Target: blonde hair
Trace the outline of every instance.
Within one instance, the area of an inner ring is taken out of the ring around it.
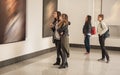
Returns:
[[[68,25],[69,23],[68,19],[68,15],[66,14],[62,14],[61,16],[63,20],[58,23],[59,28],[63,26],[64,25]]]

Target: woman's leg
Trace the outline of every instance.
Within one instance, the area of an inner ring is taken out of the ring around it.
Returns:
[[[64,68],[68,67],[67,59],[67,55],[66,50],[67,50],[65,46],[65,40],[64,42],[65,38],[66,37],[63,38],[62,36],[61,41],[61,46],[62,50],[61,48],[62,58],[62,63],[60,67],[58,68],[62,69],[60,68]]]
[[[70,56],[70,52],[69,41],[69,36],[64,36],[64,39],[62,39],[63,41],[63,43],[62,43],[64,47],[65,51],[67,55],[68,58]]]
[[[102,46],[103,53],[107,60],[107,64],[109,61],[109,56],[107,51],[105,47],[105,42],[106,38],[103,37],[102,39],[102,43],[103,47]]]
[[[99,40],[102,52],[102,56],[101,60],[104,60],[106,56],[107,62],[108,64],[109,61],[109,56],[107,50],[106,52],[105,43],[105,39],[107,39],[103,37],[105,36],[99,36]]]
[[[60,65],[60,61],[61,51],[60,53],[61,48],[61,44],[60,40],[55,40],[56,50],[57,48],[57,54],[56,63],[52,64],[55,65]]]
[[[105,40],[104,40],[103,36],[99,36],[99,41],[101,49],[102,54],[102,58],[100,59],[104,60],[105,58],[105,49],[104,44]]]
[[[62,53],[61,57],[62,59],[62,63],[59,68],[62,69],[60,68],[64,68],[68,67],[67,59],[67,55],[65,50],[62,46],[61,53]]]
[[[91,36],[87,35],[85,37],[85,44],[86,52],[89,53],[90,53],[90,37]]]

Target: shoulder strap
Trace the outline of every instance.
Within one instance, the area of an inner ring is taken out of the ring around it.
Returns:
[[[100,27],[103,29],[102,23],[100,23]]]

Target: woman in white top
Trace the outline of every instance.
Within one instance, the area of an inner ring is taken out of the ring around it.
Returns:
[[[105,45],[105,38],[106,40],[105,33],[106,33],[108,29],[107,25],[103,22],[104,18],[104,16],[105,15],[102,14],[98,15],[98,19],[99,23],[97,29],[98,34],[99,38],[99,41],[102,52],[102,58],[98,59],[98,61],[104,61],[105,59],[106,56],[107,62],[105,63],[109,63],[109,56],[106,50]]]

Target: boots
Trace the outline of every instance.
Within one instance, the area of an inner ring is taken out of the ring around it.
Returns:
[[[68,67],[68,63],[66,62],[65,64],[61,64],[59,68],[60,69],[67,68]]]
[[[99,61],[105,61],[105,59],[104,58],[100,58],[100,59],[97,60]]]
[[[60,65],[60,58],[57,58],[56,64],[55,62],[53,65]]]
[[[71,57],[70,56],[69,52],[68,54],[67,52],[67,58]]]

